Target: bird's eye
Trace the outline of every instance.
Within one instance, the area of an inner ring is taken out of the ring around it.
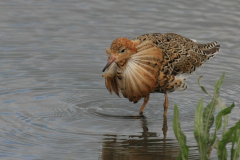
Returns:
[[[125,49],[123,49],[119,52],[124,53],[125,51]]]

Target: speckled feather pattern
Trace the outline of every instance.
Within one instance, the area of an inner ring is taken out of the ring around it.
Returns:
[[[171,33],[154,33],[150,34],[145,34],[132,40],[125,38],[120,38],[113,41],[110,49],[107,49],[108,57],[115,56],[117,60],[109,66],[106,73],[103,74],[106,86],[110,92],[114,91],[119,96],[119,89],[124,96],[135,103],[140,99],[147,96],[153,92],[162,92],[160,93],[172,92],[175,90],[184,90],[188,87],[184,82],[183,74],[191,73],[204,62],[215,55],[221,47],[215,42],[204,44],[199,44],[189,39],[177,34]],[[119,52],[124,48],[124,54]]]

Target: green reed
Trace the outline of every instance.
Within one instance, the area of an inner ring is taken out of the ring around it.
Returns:
[[[231,152],[231,160],[238,160],[240,152],[240,120],[232,127],[227,130],[228,124],[228,115],[231,111],[234,106],[234,103],[228,107],[223,103],[220,97],[220,89],[224,80],[225,72],[221,77],[215,84],[214,94],[212,95],[207,92],[205,88],[200,83],[201,76],[198,80],[199,85],[203,92],[204,92],[213,98],[211,101],[204,109],[203,98],[201,98],[197,106],[195,111],[194,132],[194,136],[196,140],[198,145],[198,149],[200,157],[200,160],[208,160],[210,155],[213,148],[217,149],[218,157],[219,160],[227,160],[227,151],[226,146],[228,143],[232,144]],[[177,105],[175,105],[174,110],[173,128],[176,138],[180,145],[180,153],[177,160],[188,160],[189,149],[186,143],[186,137],[182,131],[181,132],[179,117],[179,113]],[[223,122],[223,128],[221,138],[217,136],[217,132],[221,127]],[[214,123],[215,120],[215,130],[210,134],[210,129]],[[214,115],[217,108],[220,110],[215,119]]]

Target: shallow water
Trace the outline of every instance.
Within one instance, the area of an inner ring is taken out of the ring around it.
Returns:
[[[187,138],[187,144],[190,148],[190,159],[198,159],[197,145],[193,135],[193,125],[195,108],[200,98],[204,97],[205,103],[210,102],[210,98],[201,91],[197,83],[198,76],[203,75],[202,84],[211,92],[216,81],[225,71],[226,75],[221,92],[222,99],[229,105],[234,101],[236,106],[229,119],[229,126],[234,125],[239,119],[240,112],[239,107],[239,97],[240,89],[239,76],[240,62],[239,57],[240,29],[240,3],[236,1],[179,1],[175,2],[166,0],[160,2],[156,0],[135,2],[129,1],[122,1],[92,0],[88,1],[38,0],[1,0],[0,5],[0,125],[0,159],[90,159],[116,160],[121,159],[176,159],[179,153],[179,146],[173,132],[172,124],[174,103],[177,103],[180,111],[181,127]],[[143,34],[156,32],[162,33],[169,32],[177,33],[201,43],[216,41],[221,45],[221,50],[218,55],[203,66],[187,79],[188,89],[183,92],[176,92],[169,95],[170,103],[167,120],[162,118],[164,94],[151,94],[150,100],[144,111],[144,117],[134,117],[140,108],[142,101],[136,104],[131,103],[126,99],[109,94],[105,86],[101,71],[105,65],[107,60],[106,48],[110,46],[111,42],[118,37],[126,37],[132,39]],[[214,149],[210,157],[215,160],[217,155]]]

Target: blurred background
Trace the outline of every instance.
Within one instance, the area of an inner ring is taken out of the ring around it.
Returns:
[[[233,126],[239,119],[240,111],[239,107],[240,79],[239,75],[240,65],[239,55],[240,45],[240,2],[233,0],[214,0],[210,1],[202,0],[182,1],[156,0],[142,1],[116,0],[112,1],[104,0],[1,0],[0,5],[0,159],[7,159],[29,160],[38,159],[66,159],[70,160],[81,159],[91,160],[95,159],[114,160],[176,159],[179,153],[179,146],[173,131],[172,124],[174,104],[178,104],[182,131],[187,135],[187,144],[190,148],[190,159],[198,159],[197,145],[193,135],[194,111],[199,100],[202,96],[206,105],[212,99],[202,92],[197,83],[198,76],[202,75],[202,83],[208,91],[212,93],[215,82],[225,71],[226,75],[221,92],[221,97],[228,106],[234,101],[236,106],[229,117],[229,126]],[[221,45],[221,51],[212,59],[206,63],[187,79],[188,89],[182,92],[175,92],[169,95],[170,104],[167,119],[163,120],[163,110],[164,94],[151,94],[151,98],[144,111],[145,118],[134,119],[130,116],[137,114],[142,103],[133,104],[126,99],[109,93],[106,88],[104,79],[101,72],[107,61],[106,48],[110,47],[113,40],[120,37],[125,37],[132,39],[145,33],[165,33],[173,32],[201,43],[216,41]],[[212,160],[217,158],[217,154],[213,149],[211,156]]]

